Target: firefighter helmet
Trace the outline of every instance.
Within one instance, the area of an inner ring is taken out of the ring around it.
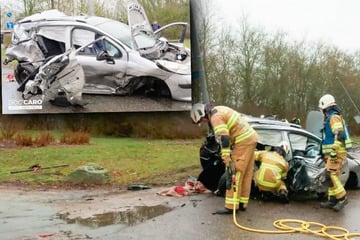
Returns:
[[[323,110],[331,106],[332,106],[336,105],[335,100],[333,96],[329,94],[325,94],[327,95],[322,96],[319,101],[319,107],[322,111]]]
[[[201,118],[205,117],[205,105],[201,103],[197,103],[192,106],[192,107],[190,115],[193,122],[197,124],[200,123],[201,119]]]

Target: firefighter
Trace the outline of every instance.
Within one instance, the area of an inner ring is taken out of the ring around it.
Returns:
[[[295,115],[291,120],[290,123],[296,124],[299,125],[301,124],[301,121],[299,117],[298,119]]]
[[[323,208],[328,208],[333,209],[336,211],[340,211],[348,202],[346,192],[340,180],[340,172],[343,162],[346,158],[347,154],[347,149],[351,148],[351,142],[350,137],[340,110],[337,106],[334,98],[331,94],[326,94],[319,99],[319,107],[324,116],[322,135],[322,153],[326,162],[326,168],[330,176],[332,183],[332,187],[328,188],[328,200],[325,202],[321,202],[320,205]]]
[[[260,165],[254,176],[255,185],[259,188],[260,191],[267,192],[271,193],[279,198],[280,202],[285,203],[289,203],[288,195],[288,191],[286,186],[283,180],[286,179],[287,173],[289,169],[289,164],[285,158],[289,151],[289,146],[286,142],[282,142],[280,146],[273,147],[272,151],[255,151],[255,161],[260,162]]]
[[[237,111],[225,106],[214,106],[210,104],[204,104],[198,103],[193,105],[191,112],[191,117],[194,123],[198,124],[203,123],[208,123],[211,129],[214,133],[219,141],[221,148],[221,157],[225,165],[225,171],[227,176],[231,175],[232,177],[230,183],[226,185],[225,208],[224,208],[213,213],[216,214],[231,214],[235,206],[236,212],[237,210],[245,211],[247,207],[249,200],[252,179],[254,167],[254,153],[258,138],[257,133],[249,124]]]

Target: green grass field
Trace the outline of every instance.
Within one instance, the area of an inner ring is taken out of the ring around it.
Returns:
[[[190,176],[197,177],[201,170],[199,155],[199,149],[204,139],[186,140],[153,140],[126,138],[95,137],[90,139],[90,144],[84,145],[67,145],[57,144],[44,147],[30,147],[0,148],[0,182],[21,183],[26,183],[35,185],[40,184],[61,185],[62,180],[75,169],[80,166],[90,163],[95,163],[109,170],[112,185],[145,184],[153,186],[164,186],[168,185],[181,184]],[[39,171],[11,174],[11,171],[24,170],[35,164],[39,164],[43,167],[48,167],[66,164],[70,166],[62,168],[44,169]],[[353,137],[355,147],[359,146],[360,141],[360,137]]]
[[[92,138],[89,145],[64,145],[58,144],[45,147],[28,147],[6,148],[0,149],[0,162],[1,166],[0,173],[0,182],[22,182],[32,184],[60,184],[64,177],[78,167],[90,163],[95,163],[109,170],[112,185],[136,184],[161,185],[170,185],[178,183],[183,183],[189,175],[197,177],[201,170],[199,159],[199,149],[203,140],[149,140],[122,138]],[[45,169],[34,172],[29,172],[12,174],[9,172],[26,169],[35,164],[39,164],[43,167],[49,167],[58,165],[69,164],[69,166],[61,168]]]

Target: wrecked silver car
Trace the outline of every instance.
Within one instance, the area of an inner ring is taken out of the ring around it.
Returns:
[[[34,73],[52,57],[64,54],[66,50],[74,49],[76,60],[84,70],[85,82],[82,90],[83,94],[103,94],[124,95],[143,94],[153,96],[166,97],[180,101],[191,101],[191,54],[189,49],[183,46],[187,27],[187,22],[178,22],[167,25],[154,32],[141,5],[134,2],[128,5],[128,19],[129,25],[110,19],[94,16],[69,16],[56,10],[50,10],[21,19],[15,23],[12,41],[6,52],[6,63],[15,60],[19,62],[14,73],[16,81],[20,86],[18,90],[24,92],[27,80],[34,80]],[[176,41],[172,42],[162,36],[163,30],[174,27],[182,29],[179,33],[180,37]],[[24,96],[29,93],[22,92]]]
[[[275,146],[279,146],[284,141],[289,144],[290,150],[286,157],[289,163],[290,168],[285,182],[288,188],[290,195],[314,195],[320,198],[326,195],[327,188],[332,185],[325,167],[325,163],[320,153],[321,138],[318,136],[304,129],[300,125],[284,122],[279,120],[264,118],[260,118],[244,115],[249,124],[255,129],[259,136],[257,150],[270,149]],[[224,175],[225,167],[222,161],[220,153],[220,146],[214,135],[210,133],[203,144],[200,149],[200,162],[203,169],[198,178],[208,189],[220,195],[225,195],[225,186],[226,176]],[[359,188],[360,164],[358,160],[353,157],[353,153],[349,153],[347,159],[343,164],[340,177],[342,184],[348,188]],[[258,193],[253,183],[252,194],[254,196]]]

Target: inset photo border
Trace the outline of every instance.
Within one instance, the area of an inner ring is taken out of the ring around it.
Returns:
[[[16,19],[13,25],[6,26],[2,26],[2,46],[6,58],[2,60],[2,114],[90,113],[103,112],[130,112],[187,111],[191,109],[192,86],[191,80],[190,5],[184,6],[186,13],[173,22],[166,22],[165,18],[148,18],[147,11],[143,6],[136,1],[132,1],[126,6],[127,14],[126,23],[108,18],[96,16],[71,16],[65,13],[54,9],[31,15],[21,19]],[[159,14],[154,16],[163,16]]]

